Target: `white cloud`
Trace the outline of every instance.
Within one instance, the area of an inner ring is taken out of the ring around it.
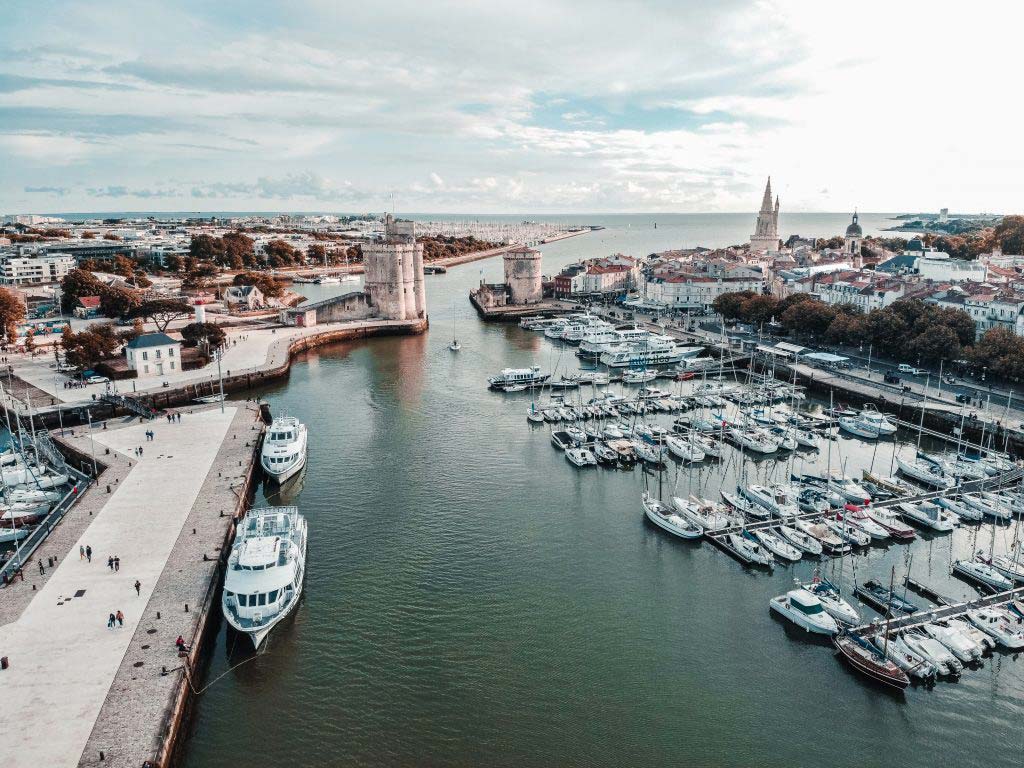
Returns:
[[[109,0],[102,15],[84,0],[60,3],[62,25],[49,25],[44,7],[14,6],[0,48],[0,164],[9,183],[0,193],[0,209],[25,187],[63,189],[62,209],[96,207],[95,190],[109,190],[174,208],[194,208],[197,201],[231,200],[240,207],[386,206],[393,191],[409,210],[752,210],[766,175],[773,175],[787,209],[902,209],[1011,210],[1020,203],[1017,182],[1024,168],[1016,133],[1024,111],[1015,94],[1016,32],[1024,18],[1022,7],[981,1],[968,9],[939,2],[863,0],[854,11],[793,0],[660,1],[631,3],[595,0],[584,13],[570,0],[524,0],[501,8],[458,0],[430,3],[396,0],[384,7],[304,0],[280,15],[268,0],[255,0],[251,24],[227,9],[170,2],[151,8],[142,26],[127,0]],[[46,33],[46,46],[29,45]]]

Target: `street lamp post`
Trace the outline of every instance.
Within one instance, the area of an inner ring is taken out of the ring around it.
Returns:
[[[942,393],[942,384],[943,382],[942,377],[944,361],[944,358],[940,360],[940,365],[938,387],[938,392],[937,397],[941,399]]]
[[[90,438],[90,442],[91,456],[93,468],[93,473],[92,475],[94,482],[98,474],[95,454],[95,447],[93,435],[93,428],[91,420],[91,409],[86,409]]]
[[[224,401],[223,379],[221,363],[222,353],[222,349],[218,349],[216,353],[217,365],[218,365],[219,395],[221,411],[223,414],[225,410]]]

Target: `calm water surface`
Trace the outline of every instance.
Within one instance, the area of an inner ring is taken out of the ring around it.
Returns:
[[[768,599],[813,574],[810,561],[764,573],[747,570],[714,547],[673,541],[642,520],[643,471],[576,470],[550,445],[548,429],[527,424],[528,396],[487,393],[484,377],[506,365],[575,365],[575,358],[535,333],[478,322],[464,295],[483,271],[488,280],[500,276],[500,259],[427,278],[432,330],[422,337],[381,339],[324,348],[298,359],[289,379],[262,392],[277,413],[287,411],[310,425],[309,466],[300,484],[286,495],[309,518],[311,535],[305,597],[296,615],[273,632],[262,655],[243,664],[248,652],[221,627],[206,679],[224,675],[201,697],[183,763],[189,768],[227,765],[450,766],[792,766],[796,765],[1011,766],[1024,755],[1024,660],[998,653],[960,681],[889,695],[853,676],[826,645],[810,642],[769,615]],[[908,571],[952,595],[970,595],[971,589],[948,575],[950,561],[991,542],[989,527],[973,527],[907,546],[872,547],[864,556],[824,562],[822,568],[842,584]],[[619,227],[545,247],[545,272],[582,256],[738,241],[750,222],[748,216],[719,242],[684,230]],[[718,466],[670,469],[664,482],[678,493],[698,488],[710,497],[735,480],[737,453]],[[869,465],[888,473],[894,442],[872,446],[844,438],[832,446],[831,462],[853,475]],[[769,459],[746,464],[749,476],[783,478],[791,463]],[[795,461],[797,472],[825,466],[825,451]],[[841,231],[829,220],[800,234],[823,235]],[[456,355],[447,350],[454,323],[464,348]],[[1004,550],[1012,533],[999,529],[995,547]]]

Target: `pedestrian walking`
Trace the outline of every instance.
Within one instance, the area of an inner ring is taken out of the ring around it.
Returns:
[[[121,610],[116,611],[116,619],[120,627],[123,627],[124,616]]]
[[[80,545],[79,549],[80,555],[80,560],[83,560],[85,557],[85,550],[84,546]]]
[[[40,575],[44,575],[44,568],[41,558],[38,562],[38,564]]]
[[[141,584],[139,580],[135,580],[134,587],[137,593],[137,596],[140,596]]]
[[[114,565],[114,568],[115,572],[119,571],[120,561],[119,557],[115,556],[113,561]]]
[[[114,560],[112,556],[108,556],[108,567],[112,572],[114,569]]]
[[[110,613],[108,618],[108,622],[107,626],[109,630],[109,628],[113,628],[115,624],[116,618],[114,613]]]
[[[92,551],[91,546],[87,545],[85,549],[86,557],[87,557],[87,561],[91,563],[91,559]]]

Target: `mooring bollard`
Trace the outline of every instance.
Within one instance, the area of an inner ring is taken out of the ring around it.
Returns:
[[[184,608],[185,608],[185,612],[189,612],[189,607],[187,603],[185,603]]]

